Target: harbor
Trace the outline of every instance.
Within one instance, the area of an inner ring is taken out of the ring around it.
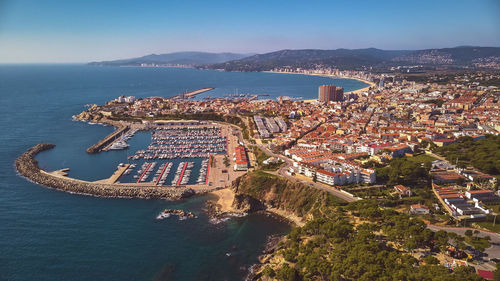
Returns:
[[[212,154],[225,154],[227,151],[227,137],[221,135],[221,127],[213,126],[191,126],[187,127],[163,127],[159,130],[155,130],[152,135],[152,142],[146,149],[137,151],[134,156],[129,156],[129,159],[135,160],[144,159],[148,160],[155,159],[193,158],[207,158]]]
[[[88,154],[98,153],[104,149],[106,147],[110,145],[116,140],[119,138],[131,128],[128,126],[121,126],[116,128],[116,130],[106,137],[86,150]]]
[[[148,130],[143,130],[127,138],[129,145],[125,151],[115,150],[108,153],[121,153],[126,163],[119,163],[112,177],[103,181],[119,185],[150,186],[163,186],[177,188],[210,188],[227,186],[233,179],[243,172],[234,171],[230,165],[223,160],[234,153],[234,146],[239,144],[238,134],[234,132],[235,128],[222,124],[205,122],[198,124],[183,122],[171,122],[153,126]]]

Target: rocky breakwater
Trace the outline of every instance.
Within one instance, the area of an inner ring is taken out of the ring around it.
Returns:
[[[108,197],[124,197],[174,199],[186,198],[195,194],[194,190],[190,188],[180,188],[156,186],[129,186],[125,184],[106,184],[79,180],[60,176],[53,175],[39,168],[38,163],[34,158],[39,152],[51,149],[56,145],[48,143],[42,143],[34,146],[17,158],[15,162],[15,166],[19,174],[39,184],[56,189],[72,193]]]

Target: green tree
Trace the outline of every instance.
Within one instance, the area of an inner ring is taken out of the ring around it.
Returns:
[[[277,271],[276,276],[278,280],[283,281],[294,281],[298,280],[298,275],[296,270],[292,267],[290,267],[288,263],[284,263],[281,268]]]
[[[438,259],[436,257],[429,255],[425,257],[424,256],[423,261],[427,264],[438,264],[440,263]]]

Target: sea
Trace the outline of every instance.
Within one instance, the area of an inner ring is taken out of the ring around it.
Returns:
[[[97,180],[109,177],[119,163],[126,162],[128,156],[145,147],[151,140],[151,133],[141,132],[129,141],[130,149],[89,155],[84,150],[113,131],[112,127],[72,121],[72,116],[85,110],[87,104],[102,104],[121,95],[144,97],[154,96],[165,97],[205,87],[216,87],[197,98],[237,93],[268,94],[265,98],[276,99],[279,95],[307,99],[316,98],[319,84],[333,84],[343,86],[346,91],[362,88],[367,85],[357,80],[286,74],[227,72],[177,68],[102,67],[74,64],[40,65],[0,65],[0,280],[196,280],[242,280],[263,250],[268,235],[285,234],[291,229],[289,225],[273,217],[262,214],[253,214],[243,217],[234,217],[220,223],[212,223],[202,210],[210,195],[175,201],[136,199],[115,199],[71,194],[39,186],[18,175],[13,165],[16,158],[30,147],[41,142],[55,143],[56,147],[37,156],[38,163],[45,170],[70,168],[69,176],[86,180]],[[155,220],[156,216],[165,208],[182,209],[194,212],[198,219],[179,220],[173,217],[163,220]]]

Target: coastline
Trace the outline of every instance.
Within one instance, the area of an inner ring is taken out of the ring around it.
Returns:
[[[209,200],[214,206],[213,214],[215,217],[219,217],[230,216],[235,214],[244,215],[247,213],[234,207],[235,193],[231,188],[226,188],[210,192],[209,194],[214,195],[217,199]],[[255,212],[260,212],[264,213],[268,215],[274,216],[278,219],[282,220],[293,226],[302,226],[306,224],[303,219],[293,214],[288,213],[285,211],[280,209],[267,207],[264,209]]]
[[[352,93],[356,94],[368,91],[371,87],[375,87],[376,85],[375,83],[370,81],[355,77],[339,76],[334,75],[330,74],[308,74],[302,73],[288,72],[268,71],[261,71],[265,73],[286,74],[297,74],[311,76],[316,76],[332,78],[337,79],[349,79],[356,80],[369,85],[365,87],[360,89],[359,89],[347,92],[345,93]],[[302,100],[305,102],[313,102],[318,100],[316,99],[310,99],[306,100]]]

